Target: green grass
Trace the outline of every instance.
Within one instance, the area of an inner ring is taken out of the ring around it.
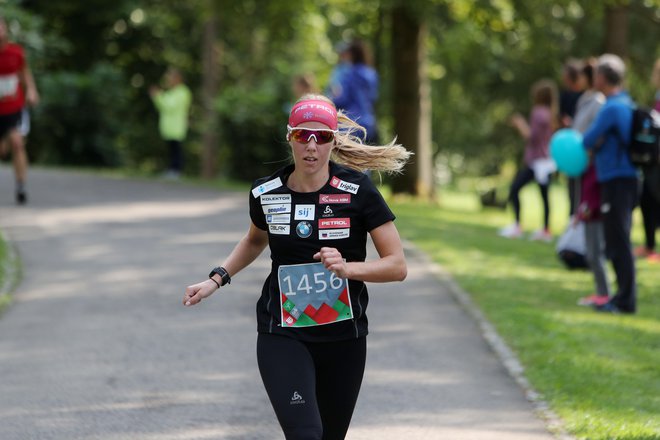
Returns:
[[[414,201],[398,200],[391,203],[402,236],[412,241],[448,270],[473,299],[517,354],[525,367],[527,377],[563,420],[567,429],[579,439],[623,439],[627,440],[660,439],[660,269],[660,265],[641,261],[637,263],[639,293],[637,314],[633,316],[617,316],[598,313],[575,305],[578,298],[593,292],[593,279],[587,271],[567,271],[556,257],[553,244],[531,242],[526,240],[508,240],[497,236],[497,228],[511,223],[511,213],[497,210],[481,210],[476,195],[443,191],[438,205]],[[536,188],[529,186],[522,193],[523,227],[531,231],[540,225],[540,203]],[[566,189],[556,185],[551,192],[551,202],[554,210],[551,220],[552,231],[560,232],[567,222]],[[636,218],[635,240],[641,241],[640,221]]]
[[[7,244],[4,240],[0,232],[0,315],[11,301],[11,295],[7,292],[3,292],[3,288],[7,285],[6,279],[11,275],[7,272],[8,264],[12,263],[9,261],[10,255],[8,251]]]

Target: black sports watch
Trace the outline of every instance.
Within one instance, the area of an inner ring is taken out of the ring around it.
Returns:
[[[220,275],[221,279],[220,287],[231,283],[231,278],[229,274],[225,268],[221,267],[215,267],[209,274],[209,278],[212,278],[215,274]]]

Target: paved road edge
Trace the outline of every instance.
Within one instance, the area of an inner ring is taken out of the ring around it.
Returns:
[[[426,267],[447,289],[453,298],[468,314],[477,324],[484,338],[508,373],[522,389],[526,398],[532,405],[537,416],[543,420],[548,431],[560,440],[576,440],[565,429],[563,421],[552,410],[544,399],[532,386],[524,374],[524,368],[515,354],[510,348],[467,293],[454,281],[451,275],[440,265],[432,261],[428,255],[416,247],[409,241],[403,240],[405,252],[414,256],[422,262]]]

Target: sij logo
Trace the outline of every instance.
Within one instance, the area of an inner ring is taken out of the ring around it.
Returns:
[[[295,213],[294,220],[314,220],[315,216],[315,205],[311,204],[305,205],[295,205]]]

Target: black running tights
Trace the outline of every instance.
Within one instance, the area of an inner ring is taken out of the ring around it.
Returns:
[[[525,185],[535,180],[534,172],[530,167],[526,167],[519,171],[515,177],[511,185],[509,197],[513,207],[516,223],[520,225],[520,207],[519,192]],[[549,202],[548,193],[549,183],[545,184],[538,183],[544,207],[544,228],[548,230],[549,224]]]
[[[302,342],[288,337],[268,334],[259,334],[257,342],[257,356],[259,368],[264,385],[283,431],[287,440],[340,440],[345,438],[360,389],[366,360],[366,337],[336,342]]]
[[[648,179],[645,179],[643,184],[640,203],[645,235],[645,247],[650,251],[654,251],[656,244],[656,238],[655,240],[656,231],[660,226],[660,202],[656,200],[652,189],[648,188],[652,183],[648,182]]]

